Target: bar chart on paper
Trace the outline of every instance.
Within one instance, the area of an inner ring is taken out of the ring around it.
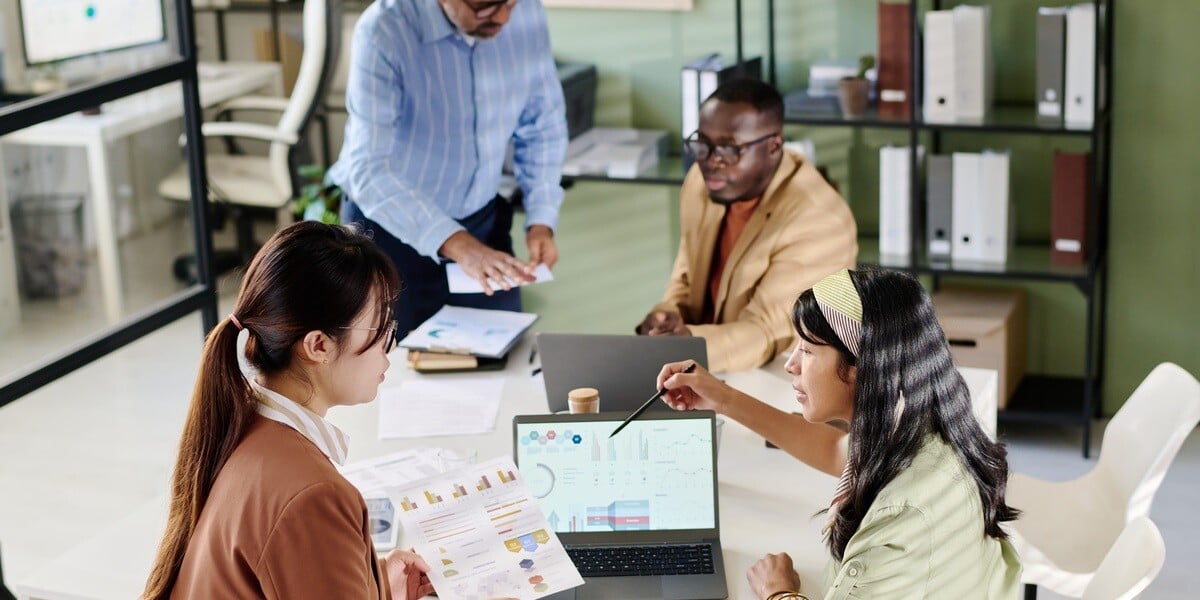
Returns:
[[[401,508],[400,517],[406,531],[415,537],[414,545],[433,567],[428,576],[444,597],[497,597],[536,598],[582,584],[581,578],[510,458],[500,458],[446,473],[406,486],[389,488],[388,493]]]

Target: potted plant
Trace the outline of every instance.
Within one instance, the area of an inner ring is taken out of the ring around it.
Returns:
[[[875,66],[874,55],[864,55],[859,58],[858,65],[858,70],[855,76],[842,78],[838,84],[838,100],[843,116],[850,117],[862,116],[867,111],[869,95],[869,82],[866,77],[866,72]]]
[[[313,220],[335,225],[340,223],[340,202],[343,196],[342,189],[334,185],[328,185],[324,184],[325,169],[318,165],[307,165],[299,168],[298,173],[301,183],[300,194],[296,201],[296,214],[298,218],[305,220]]]

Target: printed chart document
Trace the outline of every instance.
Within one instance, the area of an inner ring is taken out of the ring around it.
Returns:
[[[490,432],[494,429],[504,383],[504,378],[460,378],[443,380],[417,379],[406,379],[398,387],[381,387],[379,394],[379,439],[409,438],[442,435],[466,435]]]
[[[538,319],[537,314],[450,306],[445,306],[406,336],[398,345],[412,349],[475,355],[492,358],[501,358],[516,342],[522,333]]]
[[[431,566],[429,576],[440,597],[446,599],[505,598],[536,599],[581,585],[583,580],[528,489],[521,475],[510,458],[500,457],[408,485],[389,488],[391,502],[400,507],[399,517],[405,532],[405,538]]]
[[[386,551],[396,547],[400,528],[396,516],[396,510],[385,490],[390,487],[424,479],[439,473],[436,448],[422,448],[408,450],[342,466],[339,470],[343,476],[363,494],[367,507],[373,542],[377,550]]]
[[[446,272],[450,293],[457,294],[482,294],[483,291],[478,281],[467,275],[457,263],[447,263]],[[534,270],[533,275],[536,279],[532,282],[510,282],[515,287],[553,281],[553,274],[545,264],[539,263]],[[491,288],[497,291],[503,288],[495,281],[489,281]]]

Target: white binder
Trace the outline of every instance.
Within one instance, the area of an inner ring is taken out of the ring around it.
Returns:
[[[924,64],[925,75],[924,112],[925,120],[931,122],[954,122],[956,115],[956,89],[955,32],[954,11],[950,10],[930,11],[925,14]]]
[[[1065,121],[1069,126],[1092,127],[1095,107],[1094,96],[1096,42],[1095,37],[1096,17],[1095,4],[1090,3],[1071,6],[1067,13],[1066,22],[1065,109]]]
[[[992,102],[993,63],[992,59],[990,29],[990,6],[957,6],[952,10],[954,22],[954,49],[956,101],[954,107],[957,120],[979,121],[984,118]]]
[[[880,149],[879,206],[879,232],[880,254],[884,256],[908,258],[911,254],[911,209],[909,147],[884,146]]]
[[[1009,250],[1015,238],[1014,212],[1009,196],[1009,153],[988,151],[980,154],[968,153],[953,153],[952,229],[953,233],[952,260],[1003,264],[1007,261]]]

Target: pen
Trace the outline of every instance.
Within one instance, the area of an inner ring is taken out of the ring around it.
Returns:
[[[651,404],[660,399],[667,391],[665,387],[660,389],[642,405],[637,409],[628,417],[610,434],[610,438],[614,436],[624,428],[634,419],[644,412]],[[696,362],[692,362],[682,372],[687,374],[693,372],[696,366]]]

